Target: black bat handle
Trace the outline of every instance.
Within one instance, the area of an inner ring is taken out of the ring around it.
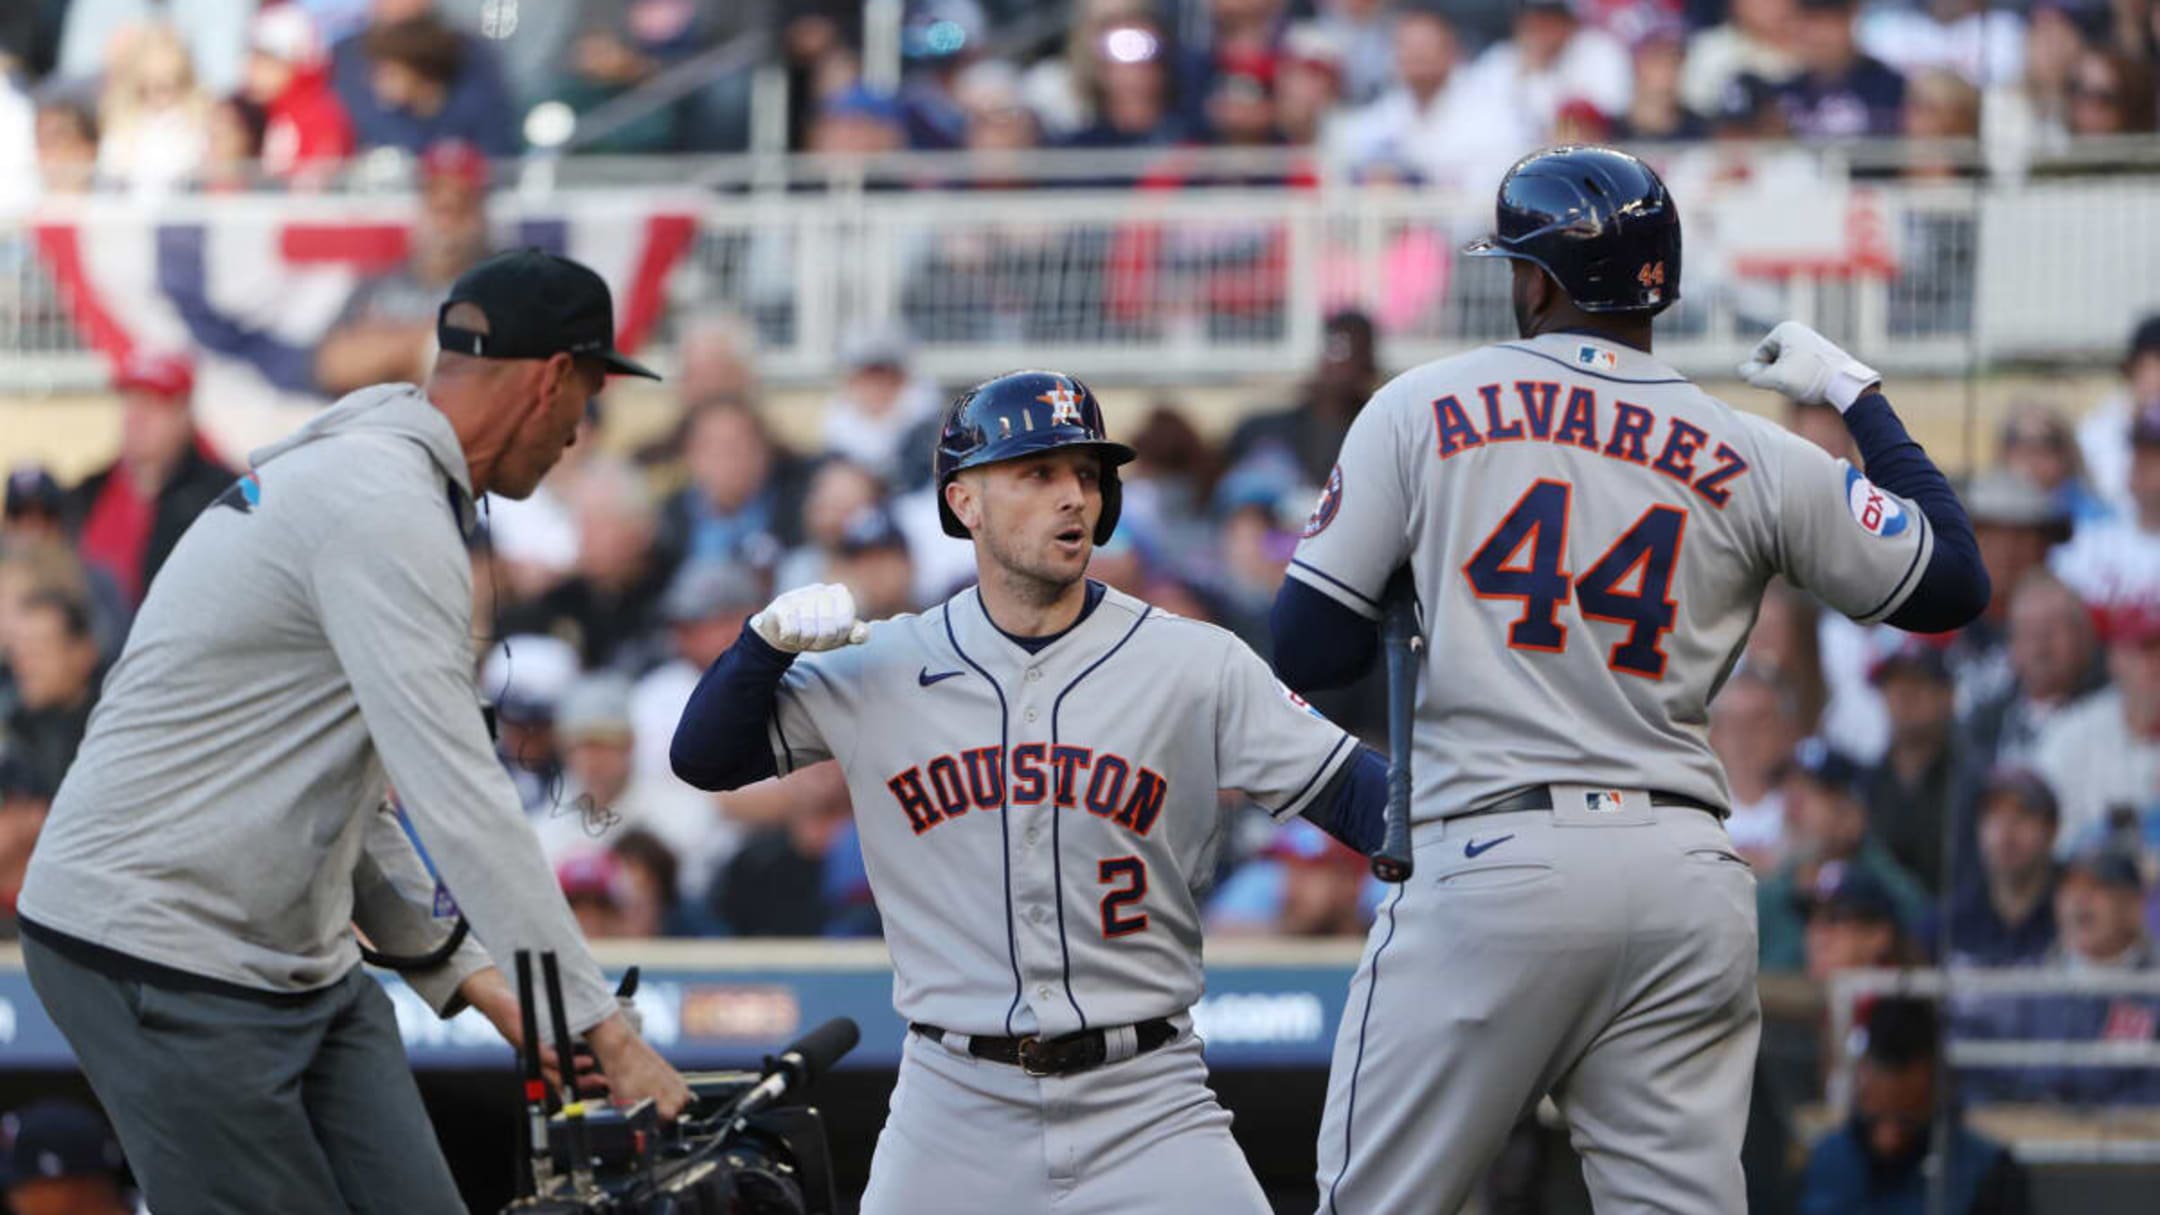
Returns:
[[[1392,578],[1384,602],[1381,637],[1386,659],[1389,757],[1384,841],[1370,859],[1373,874],[1384,882],[1403,883],[1413,875],[1410,823],[1412,729],[1418,682],[1422,675],[1423,641],[1418,625],[1414,588],[1406,566]]]

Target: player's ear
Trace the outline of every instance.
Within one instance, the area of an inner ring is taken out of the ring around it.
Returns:
[[[972,533],[979,529],[980,521],[980,502],[974,478],[964,473],[949,481],[944,488],[945,502],[956,518]]]

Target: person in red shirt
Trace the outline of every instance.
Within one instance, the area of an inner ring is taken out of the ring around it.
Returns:
[[[330,59],[310,13],[293,3],[265,7],[254,19],[243,93],[268,112],[261,159],[266,176],[302,182],[322,180],[356,152],[356,143],[351,121],[330,83]]]
[[[193,366],[185,356],[139,352],[122,363],[113,385],[124,401],[118,459],[74,489],[71,512],[78,550],[85,561],[110,573],[133,606],[139,606],[153,578],[197,513],[233,483],[234,473],[211,456],[199,441],[192,418]]]

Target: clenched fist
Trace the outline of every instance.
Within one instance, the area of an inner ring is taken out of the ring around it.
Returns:
[[[750,627],[771,646],[788,653],[819,652],[865,641],[869,634],[869,625],[856,619],[855,603],[847,587],[836,584],[816,584],[785,593],[749,620]]]
[[[1842,414],[1863,394],[1881,383],[1879,374],[1806,325],[1791,321],[1778,324],[1754,349],[1738,371],[1750,385],[1777,392],[1803,404],[1830,404]]]

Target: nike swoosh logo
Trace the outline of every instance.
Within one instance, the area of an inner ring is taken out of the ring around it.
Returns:
[[[929,687],[941,681],[963,675],[964,671],[956,670],[932,675],[925,666],[918,674],[918,683],[920,687]]]
[[[1512,833],[1486,841],[1481,844],[1474,840],[1466,841],[1463,852],[1465,858],[1475,858],[1497,846],[1514,838]]]

